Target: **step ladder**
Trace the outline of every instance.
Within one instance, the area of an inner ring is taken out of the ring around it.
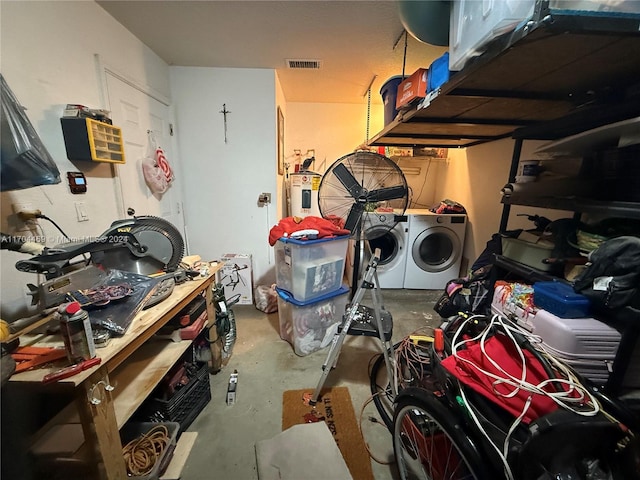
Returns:
[[[309,402],[310,405],[315,405],[331,370],[336,367],[342,346],[347,335],[356,335],[374,337],[378,338],[381,343],[386,367],[392,390],[393,398],[397,395],[397,386],[394,373],[395,369],[393,346],[391,341],[393,326],[392,316],[383,306],[377,274],[377,266],[380,260],[381,251],[377,248],[371,257],[362,280],[343,316],[343,322],[334,335],[327,358],[322,367],[323,372],[315,390]],[[361,302],[367,290],[371,292],[373,307],[363,306]]]

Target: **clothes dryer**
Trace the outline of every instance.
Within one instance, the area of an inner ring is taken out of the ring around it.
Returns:
[[[403,287],[409,289],[443,289],[449,280],[459,277],[466,227],[466,214],[436,214],[426,210],[407,210],[409,228],[408,237],[407,257]]]
[[[369,248],[360,241],[360,276],[364,275],[364,269],[370,260],[369,251],[374,251],[378,247],[381,251],[380,260],[377,267],[377,275],[380,288],[395,289],[403,289],[407,251],[408,219],[405,215],[397,215],[390,213],[371,212],[366,214],[369,218],[364,222],[365,237],[368,238]],[[348,275],[349,282],[353,282],[352,275],[356,242],[350,239],[349,258],[348,267],[350,271]]]

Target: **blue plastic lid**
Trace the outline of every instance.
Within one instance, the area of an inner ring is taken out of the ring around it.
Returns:
[[[305,301],[296,300],[291,293],[285,290],[276,287],[276,291],[280,298],[288,302],[297,306],[305,306],[310,305],[326,300],[330,299],[348,292],[350,288],[344,285],[336,291],[331,292],[318,297],[311,300]]]
[[[348,239],[350,235],[342,235],[344,236],[339,236],[325,237],[317,239],[305,240],[301,240],[289,237],[280,237],[278,241],[285,243],[290,243],[298,245],[309,245],[337,240]]]
[[[574,291],[572,286],[563,282],[557,281],[548,281],[546,282],[538,282],[534,283],[534,295],[536,290],[541,293],[545,293],[552,296],[559,297],[565,301],[590,303],[586,297]]]

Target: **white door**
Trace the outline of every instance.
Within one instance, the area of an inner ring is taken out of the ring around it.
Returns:
[[[121,128],[124,144],[126,163],[116,165],[117,178],[116,186],[120,191],[116,193],[121,198],[123,214],[127,217],[129,209],[133,209],[136,216],[151,215],[161,217],[173,224],[181,233],[186,242],[180,184],[181,170],[179,160],[174,156],[172,146],[173,124],[172,113],[169,107],[154,98],[114,76],[107,71],[106,78],[108,96],[113,124]],[[148,145],[148,131],[152,131],[157,142],[162,148],[175,176],[170,188],[163,195],[154,195],[146,184],[143,176],[141,163],[147,151]]]

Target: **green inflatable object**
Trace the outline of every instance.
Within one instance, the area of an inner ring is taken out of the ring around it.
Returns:
[[[400,0],[398,3],[399,16],[402,24],[408,33],[418,40],[424,43],[440,46],[449,46],[449,21],[450,17],[451,1],[447,0]]]

